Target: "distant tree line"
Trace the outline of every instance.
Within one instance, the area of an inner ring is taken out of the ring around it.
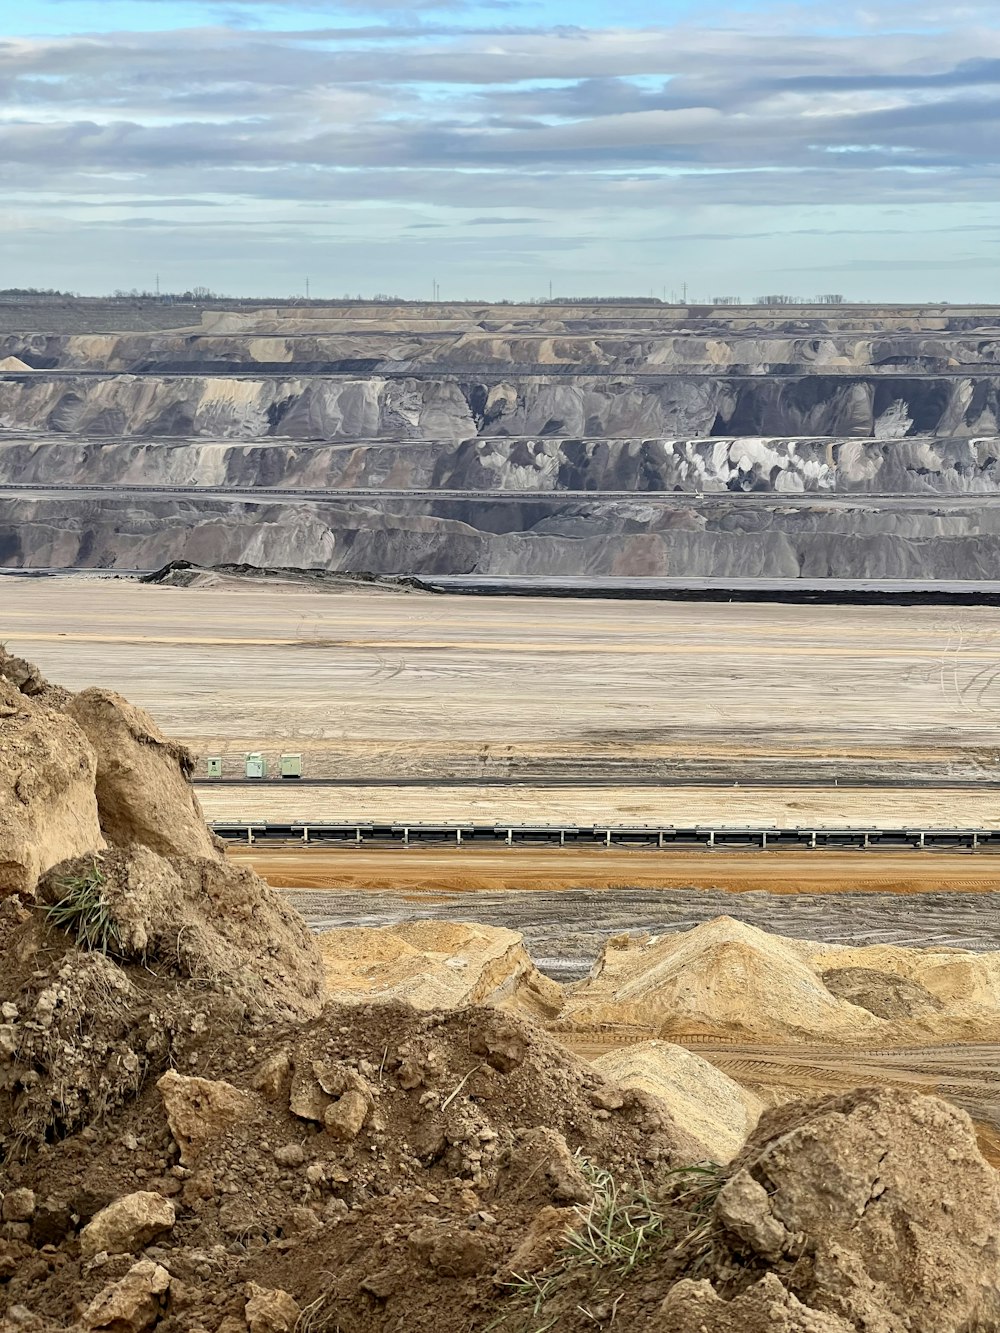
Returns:
[[[61,298],[74,298],[76,293],[54,289],[45,289],[30,287],[13,287],[0,290],[0,298],[22,298],[26,297]]]
[[[797,297],[786,295],[769,295],[756,298],[755,305],[806,305],[817,304],[836,305],[843,304],[845,299],[842,294],[825,294],[811,297]]]

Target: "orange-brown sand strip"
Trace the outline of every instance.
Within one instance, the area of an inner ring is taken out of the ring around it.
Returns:
[[[238,863],[251,866],[276,887],[321,890],[399,890],[425,893],[505,889],[526,891],[583,888],[715,888],[735,893],[763,891],[785,895],[838,892],[909,893],[943,892],[984,893],[1000,891],[1000,857],[992,853],[837,851],[731,853],[714,851],[662,852],[641,850],[558,848],[523,849],[433,848],[325,848],[321,850],[260,847],[232,849],[229,854]]]

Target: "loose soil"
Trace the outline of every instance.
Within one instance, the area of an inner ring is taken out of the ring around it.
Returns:
[[[850,893],[914,895],[929,892],[976,894],[1000,893],[1000,857],[992,853],[892,852],[879,850],[752,853],[565,848],[511,849],[394,847],[303,849],[257,843],[251,850],[231,844],[228,855],[235,863],[250,866],[276,887],[332,891],[391,890],[414,894],[414,901],[425,901],[425,895],[504,890],[532,892],[543,890],[650,888],[675,889],[717,889],[736,894],[766,892],[779,895]]]

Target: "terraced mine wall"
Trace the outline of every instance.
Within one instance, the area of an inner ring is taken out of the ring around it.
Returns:
[[[477,435],[610,438],[675,435],[904,438],[911,435],[976,436],[997,434],[1000,417],[1000,374],[915,377],[820,375],[797,377],[690,374],[616,376],[517,372],[490,380],[434,375],[344,374],[338,377],[193,376],[183,372],[117,375],[63,371],[13,373],[0,380],[0,430],[52,430],[98,436],[207,436],[229,438],[282,438],[325,441],[352,439],[457,441]]]
[[[0,562],[19,567],[157,568],[175,559],[401,574],[993,579],[1000,563],[1000,311],[969,308],[674,309],[651,306],[370,306],[204,309],[190,328],[167,327],[179,314],[137,307],[135,331],[109,331],[109,317],[67,308],[64,321],[0,333]]]
[[[874,440],[746,437],[683,439],[472,438],[456,441],[365,442],[357,445],[274,441],[91,439],[61,436],[6,438],[0,433],[0,485],[95,485],[316,490],[400,490],[493,493],[498,497],[583,492],[650,497],[666,493],[718,493],[940,496],[1000,495],[1000,437]]]
[[[973,506],[941,513],[934,504],[899,513],[890,502],[860,504],[848,509],[790,507],[779,503],[753,509],[711,508],[692,500],[680,509],[647,506],[643,501],[507,503],[437,498],[424,500],[376,499],[273,503],[261,498],[250,502],[200,498],[154,499],[141,496],[66,498],[0,497],[0,563],[23,568],[112,568],[152,571],[175,557],[201,565],[239,563],[267,567],[319,568],[354,573],[405,571],[423,574],[538,575],[749,578],[994,579],[1000,566],[1000,510]]]

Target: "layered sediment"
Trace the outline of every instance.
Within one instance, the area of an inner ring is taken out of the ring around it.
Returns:
[[[157,568],[173,560],[280,565],[358,572],[427,574],[984,579],[996,570],[1000,474],[1000,327],[992,309],[866,307],[724,310],[645,306],[368,306],[208,309],[190,329],[154,328],[155,309],[131,311],[138,332],[109,332],[96,307],[82,304],[42,327],[39,308],[24,311],[25,326],[0,337],[0,561],[15,567]],[[58,488],[53,501],[20,488]]]

